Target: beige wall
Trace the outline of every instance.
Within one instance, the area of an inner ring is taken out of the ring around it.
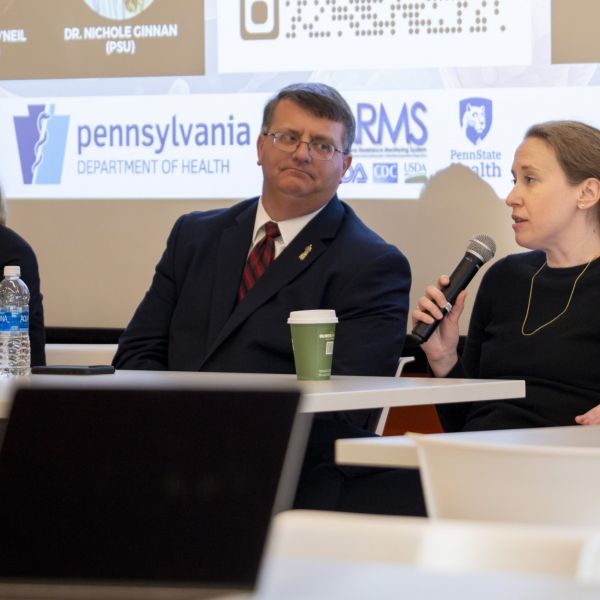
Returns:
[[[194,210],[203,210],[232,204],[227,202],[114,200],[96,201],[19,200],[10,202],[8,225],[25,237],[33,247],[39,259],[47,326],[124,327],[147,288],[171,227],[179,215]],[[406,254],[413,269],[412,307],[426,284],[435,281],[439,273],[451,271],[464,253],[470,236],[486,232],[497,241],[499,257],[517,248],[513,241],[509,211],[487,184],[465,167],[455,165],[432,177],[419,200],[399,201],[351,201],[351,205],[368,225]],[[479,274],[471,287],[474,292],[480,278]]]
[[[600,44],[598,38],[598,22],[600,18],[600,3],[595,0],[552,0],[551,6],[552,18],[552,63],[595,63],[600,61]]]

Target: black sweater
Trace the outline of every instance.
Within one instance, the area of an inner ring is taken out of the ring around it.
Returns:
[[[442,405],[437,407],[442,424],[447,431],[496,429],[564,425],[575,425],[574,417],[587,411],[600,403],[600,258],[594,261],[579,280],[567,312],[551,324],[530,336],[522,336],[521,328],[527,307],[532,276],[545,261],[545,254],[540,250],[507,256],[495,263],[484,276],[478,292],[461,361],[448,376],[455,377],[522,379],[526,380],[526,399]],[[567,303],[573,284],[586,265],[567,268],[551,268],[546,265],[535,278],[529,315],[524,331],[529,332],[559,314]]]
[[[28,287],[30,293],[29,318],[29,330],[31,349],[31,366],[45,365],[45,335],[42,296],[40,289],[40,280],[36,256],[30,245],[20,236],[16,232],[0,224],[0,280],[4,266],[13,265],[21,267],[21,278]]]

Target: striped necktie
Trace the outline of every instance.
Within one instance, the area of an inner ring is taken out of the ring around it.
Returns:
[[[240,302],[255,283],[263,274],[274,258],[275,254],[275,238],[280,236],[279,226],[275,223],[270,221],[265,224],[265,235],[253,248],[248,257],[242,276],[242,278],[238,292],[238,302]]]

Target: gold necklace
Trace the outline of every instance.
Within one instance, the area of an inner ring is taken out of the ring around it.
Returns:
[[[524,336],[531,336],[548,326],[554,322],[567,312],[574,294],[577,283],[591,264],[599,256],[594,256],[584,267],[575,280],[566,304],[563,310],[549,321],[539,326],[531,332],[525,332],[526,323],[529,315],[531,304],[534,281],[537,276],[547,264],[546,260],[532,277],[531,282],[527,307],[524,319],[521,328],[521,334]]]

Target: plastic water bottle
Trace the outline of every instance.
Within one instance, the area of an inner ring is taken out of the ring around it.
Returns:
[[[30,374],[29,306],[30,293],[26,285],[20,278],[20,266],[4,266],[4,278],[0,283],[0,376],[26,375]]]

